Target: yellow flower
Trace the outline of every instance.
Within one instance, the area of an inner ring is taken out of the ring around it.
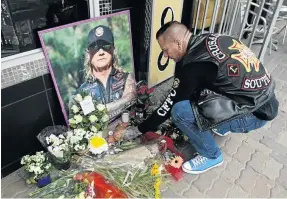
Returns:
[[[89,142],[89,150],[94,154],[101,154],[103,152],[108,150],[108,145],[105,139],[100,137],[92,137]]]
[[[154,184],[154,187],[156,191],[158,189],[159,191],[161,183],[161,182],[160,178],[157,178]]]
[[[158,164],[155,163],[151,169],[151,175],[154,175],[155,176],[159,174],[159,168]]]
[[[157,193],[156,191],[155,196],[156,199],[161,198],[161,197],[160,193]]]

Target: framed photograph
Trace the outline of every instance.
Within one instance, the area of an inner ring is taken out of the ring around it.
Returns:
[[[68,125],[69,106],[77,94],[84,92],[88,92],[97,103],[106,105],[111,121],[125,110],[125,109],[135,103],[136,99],[136,87],[135,80],[130,19],[130,15],[129,10],[117,13],[103,16],[45,30],[39,32],[39,35],[43,49],[64,115]]]

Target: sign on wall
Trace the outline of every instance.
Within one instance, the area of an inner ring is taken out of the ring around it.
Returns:
[[[162,26],[166,23],[170,21],[181,21],[182,9],[183,4],[183,0],[179,1],[169,0],[153,0],[152,13],[150,49],[149,62],[148,87],[152,87],[160,83],[173,76],[174,72],[175,62],[172,60],[163,56],[163,53],[156,39],[156,33],[160,28]]]

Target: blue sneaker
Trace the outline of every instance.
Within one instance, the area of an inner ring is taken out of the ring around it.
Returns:
[[[211,129],[212,132],[217,135],[222,137],[225,136],[229,135],[231,132],[232,131],[227,131],[227,132],[223,134],[217,131],[217,129]]]
[[[214,159],[210,159],[199,155],[192,159],[184,163],[182,166],[183,171],[187,173],[194,174],[199,174],[208,171],[208,170],[221,165],[222,163],[223,165],[223,158],[222,153],[218,158]]]

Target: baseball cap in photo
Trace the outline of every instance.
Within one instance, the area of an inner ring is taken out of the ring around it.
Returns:
[[[98,25],[100,26],[97,26],[90,31],[88,37],[88,46],[89,46],[94,43],[98,41],[104,41],[110,44],[114,44],[114,38],[112,33],[110,29],[110,28],[107,27],[102,25]]]

